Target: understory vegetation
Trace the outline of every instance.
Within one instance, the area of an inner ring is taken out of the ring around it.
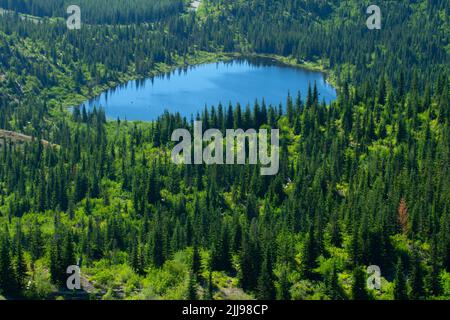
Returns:
[[[160,1],[146,11],[139,10],[147,1],[138,1],[121,16],[121,1],[108,1],[107,10],[100,10],[106,2],[86,2],[89,23],[80,30],[70,31],[58,20],[44,20],[38,23],[7,14],[0,17],[0,129],[33,136],[31,143],[3,137],[0,142],[0,294],[7,298],[47,299],[52,298],[74,298],[78,293],[65,291],[67,266],[81,263],[85,298],[102,299],[450,299],[450,190],[449,9],[447,1],[386,1],[379,5],[384,13],[382,30],[368,30],[365,25],[365,4],[354,1],[262,0],[203,0],[198,12],[188,11],[183,1]],[[275,56],[295,64],[312,63],[326,69],[338,89],[338,99],[329,105],[323,103],[313,83],[307,92],[290,92],[281,105],[267,105],[262,99],[249,106],[225,105],[210,106],[189,119],[167,112],[153,122],[107,121],[103,109],[65,108],[129,79],[146,77],[180,66],[245,54]],[[261,176],[259,166],[175,165],[170,160],[171,134],[177,128],[192,129],[194,118],[203,121],[203,128],[279,128],[281,133],[280,172],[275,176]],[[0,1],[0,7],[38,16],[64,17],[63,1]],[[380,266],[382,279],[381,290],[369,290],[366,285],[368,265]]]

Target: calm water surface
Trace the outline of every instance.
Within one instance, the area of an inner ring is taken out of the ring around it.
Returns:
[[[202,111],[205,106],[217,106],[220,102],[226,109],[230,102],[234,105],[238,102],[243,106],[264,99],[267,105],[275,105],[284,104],[289,91],[294,97],[300,90],[302,97],[306,97],[308,85],[316,83],[320,94],[320,101],[324,100],[328,103],[336,99],[336,90],[326,82],[322,73],[309,71],[298,68],[288,67],[267,59],[259,59],[257,60],[238,60],[206,64],[176,70],[172,73],[142,80],[130,81],[126,84],[107,91],[96,98],[85,103],[87,108],[104,107],[108,119],[149,120],[154,120],[166,110],[173,113],[178,112],[183,116],[189,117]]]

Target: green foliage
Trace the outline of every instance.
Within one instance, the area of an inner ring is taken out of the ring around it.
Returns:
[[[394,281],[395,285],[394,296],[395,300],[408,300],[407,290],[405,277],[404,274],[403,264],[400,258],[399,259],[396,268],[395,280]]]
[[[364,269],[360,268],[355,268],[353,272],[352,293],[352,299],[355,300],[367,300],[369,299],[369,295],[367,291],[367,281],[366,279],[367,275]]]
[[[136,23],[152,21],[181,12],[184,9],[183,0],[161,0],[157,1],[149,0],[132,0],[126,3],[122,1],[112,0],[98,0],[94,2],[89,0],[80,0],[76,2],[65,0],[20,0],[14,1],[0,0],[0,7],[6,9],[14,10],[14,11],[41,17],[67,17],[66,9],[72,4],[76,4],[80,6],[82,14],[83,23],[98,24],[106,23],[111,24],[121,24]]]
[[[62,295],[59,291],[67,279],[66,268],[83,258],[83,273],[94,286],[93,297],[107,299],[184,299],[188,298],[335,299],[449,299],[450,246],[449,183],[450,129],[448,63],[446,56],[448,25],[441,22],[445,1],[392,2],[384,21],[391,29],[372,33],[359,25],[364,25],[360,4],[337,1],[240,1],[206,0],[199,14],[181,14],[180,1],[162,1],[135,15],[125,9],[126,16],[115,17],[113,11],[124,5],[114,0],[98,15],[105,1],[93,2],[86,9],[87,19],[96,24],[70,34],[57,20],[37,24],[11,16],[0,17],[0,129],[20,132],[35,137],[28,143],[0,138],[0,293],[6,298],[23,296],[40,299]],[[205,109],[198,116],[206,128],[279,128],[281,132],[280,173],[274,177],[259,176],[253,166],[178,166],[170,163],[171,133],[178,128],[192,129],[192,123],[178,114],[165,113],[152,123],[107,121],[103,109],[75,107],[71,114],[62,107],[134,77],[142,77],[166,71],[171,67],[221,57],[223,53],[283,56],[285,61],[312,61],[328,68],[339,91],[337,102],[324,106],[313,83],[307,92],[289,94],[285,106],[267,105],[261,101],[244,108],[238,104]],[[62,16],[58,1],[13,1],[15,10],[44,16]],[[383,273],[382,291],[368,293],[365,287],[365,266],[379,265]],[[100,23],[125,23],[154,21],[117,27]]]

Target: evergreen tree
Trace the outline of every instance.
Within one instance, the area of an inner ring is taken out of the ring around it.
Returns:
[[[394,299],[397,300],[408,300],[406,281],[404,273],[404,268],[401,259],[398,259],[398,262],[396,266],[396,270],[394,284],[395,285],[394,292]]]
[[[424,294],[424,286],[423,273],[419,255],[417,249],[414,249],[413,252],[412,263],[412,267],[410,281],[410,286],[411,290],[410,295],[409,295],[412,300],[417,300],[422,298]]]
[[[314,270],[318,266],[317,261],[318,256],[317,251],[317,245],[315,236],[314,231],[314,225],[311,225],[306,240],[303,251],[303,257],[302,255],[303,260],[302,264],[303,268],[303,273],[307,278],[311,279],[315,278],[316,274]]]
[[[332,269],[331,269],[326,277],[325,282],[326,292],[329,297],[333,300],[339,300],[343,299],[343,294],[339,281],[337,269],[335,264],[334,262]]]
[[[367,286],[367,274],[364,269],[360,267],[356,267],[353,272],[352,291],[352,299],[357,300],[368,300],[369,296],[366,288]]]
[[[257,298],[261,300],[273,300],[275,297],[275,290],[273,282],[272,266],[270,260],[268,249],[267,249],[261,268],[258,280]]]
[[[198,299],[197,290],[197,284],[195,275],[191,272],[190,272],[188,276],[188,285],[187,289],[186,298],[188,300],[196,300]]]
[[[201,263],[200,256],[197,245],[194,245],[193,249],[192,266],[192,271],[194,275],[199,276],[200,272]]]
[[[25,287],[25,282],[27,274],[27,268],[24,256],[23,249],[21,243],[19,243],[17,250],[17,255],[15,261],[15,273],[17,278],[16,282],[18,286],[18,289],[22,291]]]
[[[7,229],[3,234],[0,234],[0,291],[3,295],[7,296],[11,295],[15,295],[17,291],[16,277],[11,258],[10,247],[10,242]]]
[[[281,272],[279,279],[277,288],[276,295],[277,300],[290,300],[291,296],[290,291],[290,282],[288,278],[288,274],[287,267],[284,267]]]

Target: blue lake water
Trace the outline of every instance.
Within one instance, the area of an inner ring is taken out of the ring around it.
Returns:
[[[230,102],[234,105],[238,102],[244,107],[248,104],[253,105],[256,99],[261,102],[263,98],[267,105],[275,105],[284,104],[289,91],[293,97],[300,91],[303,98],[306,97],[308,85],[316,83],[320,97],[320,101],[324,100],[328,103],[336,99],[336,90],[326,82],[323,73],[313,72],[304,69],[285,66],[268,59],[249,60],[245,59],[199,65],[176,70],[168,74],[142,80],[135,80],[107,91],[84,104],[89,110],[95,106],[104,108],[108,119],[122,119],[151,121],[163,114],[165,110],[174,113],[178,112],[188,118],[201,112],[205,106],[217,106],[220,102],[226,109]]]

